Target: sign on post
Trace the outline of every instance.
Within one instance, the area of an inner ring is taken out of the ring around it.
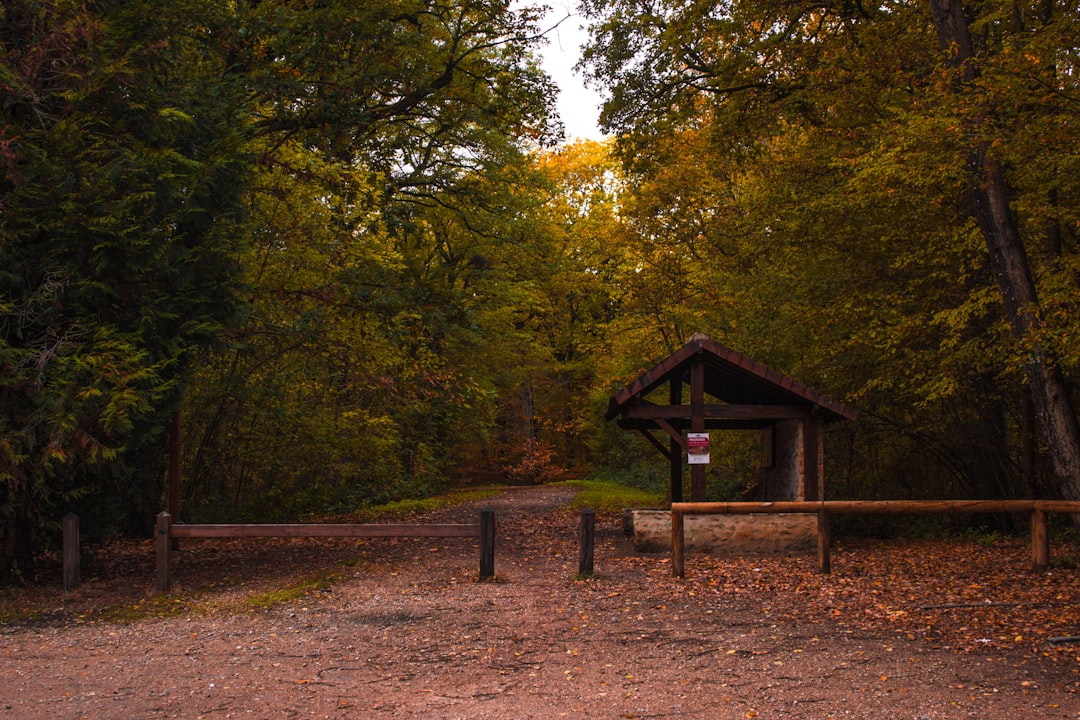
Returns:
[[[703,464],[709,464],[710,460],[710,435],[707,433],[688,433],[687,437],[688,463],[692,465]]]

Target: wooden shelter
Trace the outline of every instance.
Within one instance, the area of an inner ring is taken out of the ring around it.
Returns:
[[[819,500],[823,498],[823,426],[828,423],[856,419],[858,411],[716,342],[699,332],[684,346],[617,392],[610,400],[606,419],[617,419],[621,428],[640,431],[668,459],[671,470],[671,502],[682,502],[683,460],[689,449],[687,434],[727,429],[759,429],[762,433],[765,500]],[[705,464],[690,464],[692,501],[705,501]],[[663,386],[669,388],[665,404],[648,400],[649,395]],[[653,434],[660,430],[668,436],[666,444]],[[689,385],[689,401],[684,403],[684,387]]]

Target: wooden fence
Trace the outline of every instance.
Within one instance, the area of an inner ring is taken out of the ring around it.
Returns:
[[[155,537],[156,553],[156,587],[158,591],[167,591],[171,585],[171,557],[173,540],[180,538],[239,538],[272,537],[284,538],[319,537],[351,538],[362,537],[425,537],[448,538],[455,537],[478,538],[480,542],[479,578],[488,579],[494,576],[495,523],[493,509],[480,510],[478,524],[173,524],[168,512],[158,514]]]
[[[833,514],[1002,513],[1030,512],[1032,517],[1032,565],[1035,570],[1043,570],[1049,565],[1049,544],[1048,519],[1049,512],[1080,513],[1080,501],[1000,501],[958,500],[953,501],[805,501],[712,503],[708,502],[673,503],[671,507],[672,531],[671,557],[672,572],[675,577],[685,577],[684,516],[689,515],[779,513],[817,514],[818,518],[817,535],[819,568],[822,573],[831,572],[829,516]]]

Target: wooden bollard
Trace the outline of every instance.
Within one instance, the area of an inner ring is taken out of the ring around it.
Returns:
[[[494,566],[495,550],[495,528],[494,511],[489,508],[480,511],[480,547],[479,578],[483,580],[493,578],[495,574]]]
[[[72,591],[77,587],[80,579],[80,565],[81,557],[79,527],[79,517],[73,513],[67,513],[63,519],[63,585],[65,591]]]
[[[1034,571],[1043,571],[1048,567],[1050,558],[1049,543],[1048,512],[1041,508],[1037,507],[1032,512],[1032,562]]]
[[[827,511],[821,510],[818,514],[817,536],[818,550],[819,571],[824,574],[831,573],[831,540],[830,519]]]
[[[595,511],[590,508],[584,508],[581,513],[580,532],[579,575],[585,576],[594,574],[594,550],[595,528]]]
[[[682,512],[672,508],[671,515],[672,531],[671,552],[672,576],[680,578],[685,577],[684,554],[684,520]]]
[[[171,517],[169,513],[163,512],[158,514],[155,531],[156,563],[156,588],[160,593],[169,590],[171,584],[170,569],[171,540],[170,536],[171,522]]]

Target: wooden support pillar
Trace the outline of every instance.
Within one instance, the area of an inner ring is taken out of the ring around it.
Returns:
[[[669,438],[669,450],[670,486],[671,502],[683,502],[683,451],[682,447],[675,438]],[[681,376],[672,378],[669,382],[669,397],[670,405],[675,406],[682,404],[682,388],[683,384]]]
[[[820,491],[820,474],[819,470],[820,454],[821,419],[814,414],[802,421],[803,429],[803,466],[802,491],[803,497],[798,499],[809,501],[816,501],[822,499]]]
[[[595,529],[595,511],[590,508],[584,508],[581,513],[580,532],[579,575],[589,576],[594,574],[594,551]]]
[[[80,577],[80,568],[81,556],[79,526],[79,517],[73,513],[67,513],[63,519],[63,585],[65,591],[73,591],[78,585]]]
[[[488,508],[480,511],[480,545],[479,578],[483,580],[493,578],[495,574],[495,522],[493,509]]]
[[[700,351],[695,357],[690,367],[691,387],[691,411],[690,432],[699,433],[705,431],[704,380],[704,360]],[[691,472],[691,498],[693,502],[701,502],[705,501],[706,464],[695,464],[690,466]]]
[[[158,514],[155,532],[156,562],[156,588],[160,593],[169,590],[171,583],[170,571],[171,551],[171,517],[169,513],[163,512]]]
[[[1032,512],[1032,536],[1033,570],[1042,571],[1048,567],[1050,558],[1049,543],[1048,512],[1037,506]]]
[[[685,577],[684,556],[684,520],[682,512],[673,508],[671,512],[672,535],[671,544],[671,552],[672,576],[680,578]]]
[[[831,540],[830,519],[827,511],[821,510],[818,514],[817,539],[818,545],[818,551],[819,571],[824,574],[831,573]]]

